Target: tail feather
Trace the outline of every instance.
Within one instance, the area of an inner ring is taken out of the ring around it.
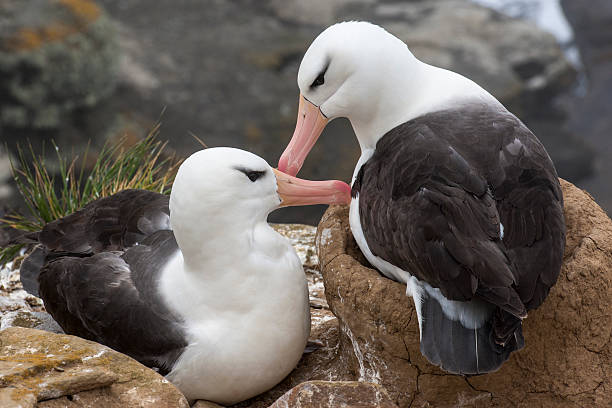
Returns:
[[[467,375],[481,374],[496,371],[509,357],[512,352],[522,348],[524,343],[520,321],[516,328],[504,345],[496,344],[493,331],[493,318],[489,319],[482,327],[476,329],[466,328],[458,321],[449,319],[444,313],[438,301],[424,292],[419,306],[421,310],[421,339],[420,348],[423,355],[433,364],[439,366],[446,371],[454,374]]]

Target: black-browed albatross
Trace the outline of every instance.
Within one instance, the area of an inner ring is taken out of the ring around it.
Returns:
[[[295,367],[303,352],[310,330],[308,289],[300,260],[288,240],[277,233],[266,222],[267,214],[281,206],[323,203],[349,203],[350,186],[338,181],[305,181],[274,171],[262,158],[242,150],[227,148],[211,148],[194,153],[180,166],[170,197],[144,190],[126,190],[90,203],[80,211],[46,225],[38,235],[41,246],[22,264],[23,285],[31,292],[40,294],[47,310],[66,332],[105,344],[148,365],[157,367],[190,399],[204,399],[226,404],[232,404],[254,396],[276,385]]]
[[[499,368],[512,352],[523,347],[522,322],[528,312],[541,304],[556,281],[561,267],[565,236],[561,189],[554,166],[543,146],[527,127],[484,89],[461,75],[426,64],[416,59],[403,42],[380,27],[364,22],[348,22],[331,26],[317,37],[307,51],[299,68],[298,83],[301,94],[296,128],[292,139],[279,160],[279,169],[295,175],[328,121],[337,117],[349,118],[362,151],[353,175],[350,227],[358,245],[370,263],[386,276],[407,284],[407,294],[413,297],[420,327],[421,351],[429,361],[452,373],[475,374],[490,372]]]

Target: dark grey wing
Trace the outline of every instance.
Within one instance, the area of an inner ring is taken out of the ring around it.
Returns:
[[[39,241],[40,243],[32,254],[25,259],[20,269],[22,285],[30,293],[38,297],[38,276],[43,265],[64,256],[82,257],[105,251],[121,251],[134,245],[157,231],[170,230],[169,217],[168,196],[150,191],[130,189],[122,191],[113,195],[93,201],[80,210],[65,217],[47,224],[40,232],[27,235],[32,242]]]
[[[121,250],[130,247],[156,231],[170,229],[169,220],[168,196],[150,191],[133,189],[122,191],[113,195],[93,201],[80,210],[63,218],[47,224],[39,234],[39,241],[51,251],[72,254],[88,254],[111,250]]]
[[[390,132],[379,141],[374,155],[360,170],[353,187],[355,194],[359,192],[359,209],[362,228],[368,245],[373,254],[407,271],[441,291],[446,298],[459,301],[469,301],[476,295],[516,316],[525,316],[526,310],[516,290],[517,277],[512,263],[505,254],[505,249],[500,237],[499,217],[495,203],[486,181],[457,151],[425,125],[413,124]]]
[[[116,252],[104,252],[87,257],[61,257],[46,264],[39,275],[40,292],[47,310],[66,332],[101,343],[132,357],[146,365],[158,367],[163,374],[168,372],[187,344],[181,318],[170,311],[158,292],[158,280],[165,263],[179,250],[172,231],[158,231],[124,253]]]
[[[557,174],[551,159],[540,142],[526,126],[507,110],[480,104],[465,107],[453,114],[448,111],[433,113],[423,118],[433,132],[456,148],[461,155],[485,177],[494,197],[504,231],[503,242],[506,254],[513,264],[518,278],[516,288],[527,310],[537,308],[547,296],[551,287],[555,284],[560,272],[565,244],[565,224],[563,212],[563,198]]]
[[[373,253],[438,288],[447,299],[459,300],[480,299],[497,306],[490,320],[477,330],[469,329],[447,318],[431,295],[426,293],[421,300],[422,326],[421,351],[432,362],[451,372],[473,374],[494,371],[508,358],[511,352],[520,349],[524,343],[519,317],[541,304],[556,281],[561,267],[565,237],[561,190],[554,166],[540,142],[516,117],[502,108],[476,103],[459,109],[431,113],[401,125],[387,133],[378,143],[375,154],[360,170],[353,186],[355,196],[359,194],[360,219],[366,240]],[[500,239],[500,221],[503,226],[503,239]]]
[[[359,212],[362,229],[369,248],[373,254],[408,272],[440,291],[448,299],[459,301],[483,300],[497,307],[496,314],[478,329],[468,328],[446,316],[436,298],[425,290],[418,303],[421,332],[420,352],[432,363],[452,373],[463,374],[477,374],[494,371],[506,361],[512,352],[522,347],[523,341],[519,318],[527,313],[516,289],[517,275],[500,238],[499,216],[493,197],[486,181],[447,141],[439,137],[425,124],[411,124],[387,133],[378,143],[375,153],[360,169],[353,186],[353,193],[359,197]],[[499,322],[503,328],[496,330]]]
[[[518,174],[519,186],[507,179],[496,187],[496,198],[502,224],[506,227],[503,240],[508,255],[516,266],[519,284],[517,289],[522,300],[528,310],[534,309],[543,303],[551,288],[556,283],[562,265],[565,242],[565,227],[562,192],[555,172],[547,178],[545,173],[534,166],[540,163],[536,155],[527,153],[529,149],[524,146],[513,156],[504,149],[504,155],[513,159],[512,164],[508,164],[505,170]]]

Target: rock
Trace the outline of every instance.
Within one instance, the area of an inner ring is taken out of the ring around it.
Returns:
[[[0,268],[0,330],[10,327],[18,327],[35,328],[40,330],[44,330],[56,333],[64,333],[60,327],[44,309],[42,300],[27,293],[22,287],[19,276],[18,262],[13,261]],[[18,256],[18,261],[22,258]]]
[[[113,27],[100,7],[90,0],[4,0],[0,6],[0,93],[4,96],[0,105],[0,127],[46,129],[59,127],[65,114],[77,108],[90,107],[111,93],[114,88],[117,60],[116,55],[118,50]]]
[[[329,0],[319,1],[314,4],[311,2],[306,2],[298,0],[268,0],[267,6],[279,19],[293,23],[323,25],[330,25],[336,22],[343,9],[347,6],[352,6],[364,4],[373,4],[377,0]]]
[[[300,384],[287,392],[273,404],[268,408],[315,408],[345,406],[350,407],[357,406],[368,407],[392,408],[397,407],[391,400],[384,388],[376,384],[362,382],[322,381],[309,381]]]
[[[203,400],[199,400],[190,408],[222,408],[222,406],[217,404],[213,402]]]
[[[62,334],[64,333],[62,329],[48,313],[43,311],[31,311],[27,306],[25,310],[19,310],[2,313],[1,319],[0,330],[10,327],[19,327],[32,328],[49,332]]]
[[[74,336],[55,334],[33,329],[13,327],[0,331],[0,398],[3,407],[32,406],[43,408],[74,406],[88,406],[121,407],[129,406],[152,407],[189,407],[188,403],[180,392],[163,377],[132,359],[109,348]]]
[[[525,348],[515,354],[495,373],[469,377],[451,375],[428,363],[420,353],[418,324],[412,300],[405,295],[405,286],[384,277],[369,267],[356,245],[348,226],[348,208],[331,206],[320,223],[316,240],[329,306],[340,322],[341,327],[339,354],[348,364],[347,369],[355,374],[355,379],[383,385],[400,407],[414,406],[551,407],[612,406],[612,246],[612,222],[587,193],[562,180],[567,228],[567,240],[562,270],[558,281],[541,307],[532,311],[524,322]]]
[[[0,388],[0,406],[8,408],[32,408],[36,407],[37,399],[34,394],[26,393],[22,392],[22,391],[12,387],[5,388]]]
[[[105,142],[103,136],[116,121],[102,113],[98,123],[93,123],[89,116],[106,103],[116,89],[119,60],[119,47],[114,23],[94,0],[5,0],[0,3],[0,100],[0,137],[8,146],[9,153],[14,157],[19,157],[17,145],[24,149],[28,161],[30,146],[35,154],[45,154],[48,168],[52,175],[59,170],[55,152],[49,153],[52,139],[59,146],[78,154],[88,150],[91,158]],[[16,193],[8,204],[13,209],[23,212],[28,210]]]
[[[512,103],[523,93],[529,93],[547,88],[552,93],[562,92],[574,81],[575,70],[566,59],[560,47],[552,35],[537,28],[529,22],[508,17],[488,8],[463,0],[439,0],[434,2],[388,3],[379,4],[374,11],[375,18],[386,22],[385,27],[407,43],[416,56],[429,63],[464,74],[481,85],[503,102]],[[526,112],[517,112],[522,116]]]

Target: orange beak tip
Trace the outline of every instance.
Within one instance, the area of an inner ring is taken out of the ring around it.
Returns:
[[[350,204],[351,200],[351,187],[346,183],[338,180],[334,180],[334,186],[337,190],[341,192],[341,199],[339,203],[337,204]]]
[[[346,204],[350,203],[351,197],[351,189],[347,183],[337,180],[315,181],[300,179],[282,172],[277,169],[273,169],[277,182],[277,191],[282,201],[281,206],[305,205],[320,204]]]

